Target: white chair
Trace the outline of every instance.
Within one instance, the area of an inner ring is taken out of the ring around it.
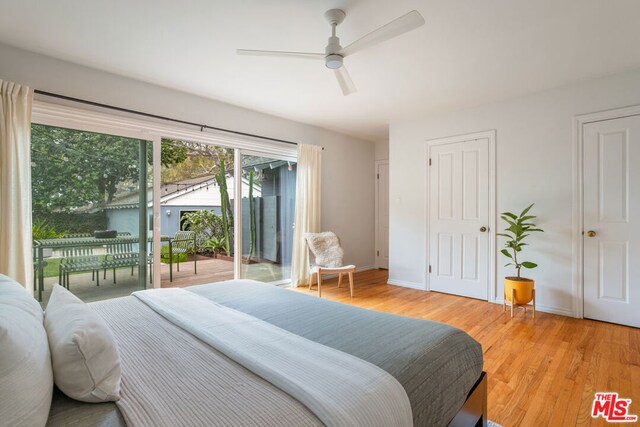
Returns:
[[[309,257],[310,269],[309,288],[310,292],[314,283],[314,278],[317,277],[318,292],[318,296],[321,297],[322,280],[322,274],[338,274],[338,288],[341,287],[343,274],[347,273],[349,277],[350,290],[350,294],[353,298],[354,293],[353,280],[353,274],[356,270],[356,266],[352,265],[343,265],[342,260],[344,252],[340,245],[339,238],[332,232],[325,232],[321,233],[307,233],[305,236]]]

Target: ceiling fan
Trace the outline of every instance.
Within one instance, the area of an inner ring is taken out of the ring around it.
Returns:
[[[343,63],[343,59],[368,47],[385,41],[422,26],[426,22],[418,11],[414,10],[367,34],[344,48],[340,44],[340,40],[336,35],[336,27],[342,23],[346,16],[345,11],[338,9],[332,9],[325,12],[324,16],[331,26],[331,35],[325,48],[325,53],[294,52],[238,49],[236,54],[243,55],[292,57],[307,59],[323,59],[327,68],[333,69],[337,80],[345,96],[353,93],[357,90]]]

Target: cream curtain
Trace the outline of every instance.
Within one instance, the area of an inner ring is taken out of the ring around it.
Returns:
[[[32,295],[33,291],[33,269],[31,220],[30,141],[31,112],[33,93],[29,87],[0,80],[0,273],[7,275],[23,285]]]
[[[307,284],[309,275],[309,266],[308,253],[304,239],[305,233],[316,233],[321,231],[321,169],[322,147],[313,145],[299,144],[298,150],[295,219],[292,254],[292,287]]]

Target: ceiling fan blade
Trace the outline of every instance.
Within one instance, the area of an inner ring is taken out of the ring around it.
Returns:
[[[345,66],[344,65],[339,68],[334,70],[334,73],[342,91],[344,96],[354,93],[358,90],[357,89],[350,76]]]
[[[367,34],[344,48],[337,53],[345,57],[368,47],[377,44],[395,37],[417,28],[423,25],[426,21],[418,11],[414,10],[406,14]]]
[[[320,59],[324,60],[326,55],[321,53],[296,52],[278,51],[256,50],[241,49],[237,49],[237,55],[263,56],[293,57],[307,59]]]

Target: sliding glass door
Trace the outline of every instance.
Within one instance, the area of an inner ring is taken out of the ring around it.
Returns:
[[[236,187],[234,173],[234,149],[208,144],[175,139],[163,138],[161,146],[160,228],[162,237],[161,260],[162,286],[187,286],[234,279],[234,218],[233,201]]]
[[[206,143],[164,138],[161,145],[160,223],[162,239],[161,262],[162,286],[185,286],[210,283],[238,278],[248,278],[270,283],[282,284],[289,281],[291,260],[296,183],[296,161],[255,153],[243,153],[239,150]],[[236,237],[235,229],[241,225],[241,232]]]
[[[249,278],[273,284],[289,283],[290,275],[296,184],[295,148],[248,137],[198,131],[143,123],[46,103],[34,105],[32,141],[33,259],[36,294],[46,305],[54,283],[60,283],[86,302],[128,295],[133,291],[150,287],[188,286],[242,278]]]
[[[151,269],[153,180],[152,175],[152,144],[148,141],[66,128],[33,124],[31,142],[32,166],[33,244],[36,295],[46,304],[54,283],[60,283],[83,300],[91,301],[127,295],[133,291],[146,288],[152,279]]]
[[[240,273],[243,278],[275,283],[284,283],[290,280],[290,275],[296,188],[296,161],[279,159],[270,156],[258,154],[242,154],[242,202],[241,206],[242,216],[242,262]]]

